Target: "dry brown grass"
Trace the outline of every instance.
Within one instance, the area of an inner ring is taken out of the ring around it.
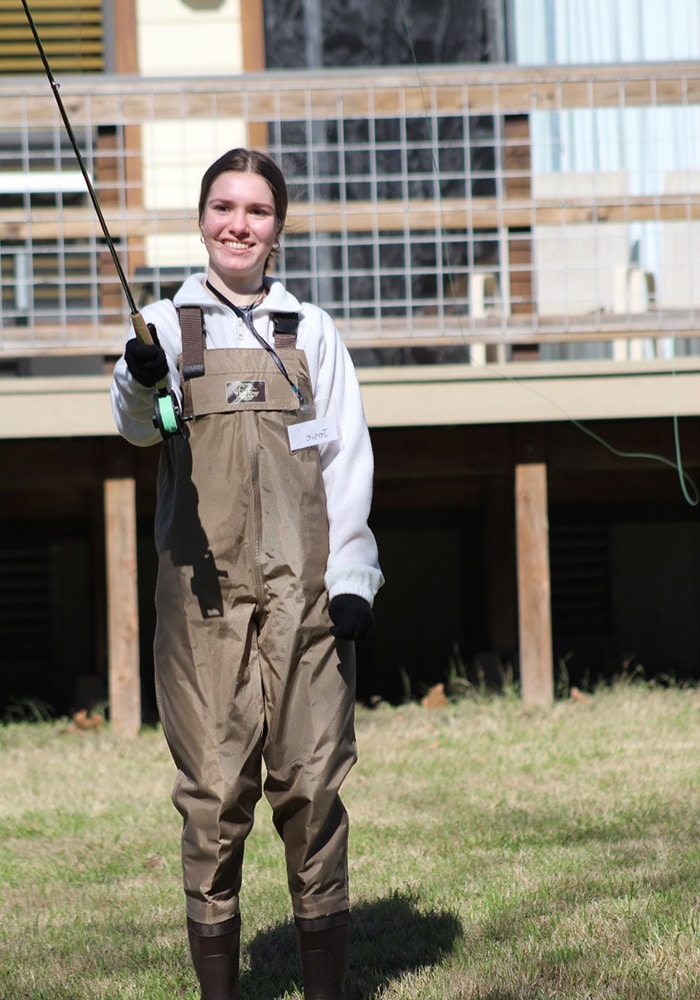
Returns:
[[[654,689],[644,685],[619,685],[587,699],[558,702],[550,712],[527,713],[514,695],[450,702],[432,710],[418,704],[358,712],[359,764],[347,782],[345,797],[352,819],[353,946],[349,1000],[524,1000],[609,998],[617,1000],[696,1000],[700,995],[700,778],[700,692]],[[148,730],[132,743],[116,742],[107,727],[68,732],[64,723],[0,727],[0,882],[0,1000],[194,1000],[196,993],[184,942],[177,817],[168,800],[173,773],[160,731]],[[245,862],[242,1000],[277,1000],[300,997],[282,853],[263,803]]]

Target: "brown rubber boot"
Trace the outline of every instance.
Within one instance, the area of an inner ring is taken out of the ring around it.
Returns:
[[[240,915],[223,923],[211,925],[198,923],[188,919],[187,924],[188,937],[193,964],[201,986],[201,1000],[239,1000]]]
[[[305,1000],[344,1000],[345,996],[344,987],[348,964],[349,928],[349,913],[345,911],[331,916],[312,920],[296,918],[297,940]]]

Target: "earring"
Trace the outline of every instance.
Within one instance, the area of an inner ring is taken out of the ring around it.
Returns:
[[[207,243],[206,242],[204,237],[201,233],[200,236],[200,242],[203,244]]]
[[[280,249],[280,243],[279,241],[275,241],[272,246],[272,251],[276,251]]]

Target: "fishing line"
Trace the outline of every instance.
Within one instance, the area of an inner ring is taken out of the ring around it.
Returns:
[[[78,143],[60,94],[60,86],[56,81],[30,9],[26,0],[21,0],[36,46],[70,142],[109,250],[132,315],[137,316],[138,310],[108,227]]]
[[[138,309],[101,208],[99,201],[69,118],[59,92],[60,86],[56,81],[30,9],[26,0],[21,0],[30,29],[72,148],[86,185],[87,190],[107,245],[121,285],[129,306],[132,325],[139,340],[145,344],[153,344],[155,338]],[[178,400],[173,390],[169,389],[167,377],[155,385],[153,422],[164,438],[185,434]]]
[[[541,399],[556,409],[575,428],[593,440],[615,456],[624,459],[654,461],[678,472],[680,487],[685,500],[691,506],[697,506],[700,501],[700,493],[696,484],[692,478],[683,468],[680,460],[675,461],[652,452],[623,450],[618,448],[573,416],[551,397],[535,388],[526,381],[502,372],[493,372],[486,366],[481,366],[496,380],[507,381]],[[674,441],[677,457],[681,454],[678,416],[675,412],[672,417],[674,432]]]
[[[559,404],[545,393],[538,390],[524,380],[501,371],[497,371],[470,359],[471,363],[488,371],[493,378],[509,382],[532,393],[551,405],[573,426],[617,457],[624,459],[652,461],[677,471],[682,496],[690,507],[696,507],[700,502],[700,492],[697,485],[683,466],[678,409],[672,413],[673,436],[675,460],[654,453],[641,451],[629,451],[617,448],[611,443],[571,415]],[[426,121],[430,122],[429,109],[422,77],[414,46],[405,0],[398,0],[409,50],[415,71]],[[442,222],[442,234],[447,235],[440,186],[440,172],[434,147],[438,141],[436,136],[430,150],[431,160],[437,184],[437,191]],[[448,279],[451,297],[456,300],[455,291],[446,239],[443,243],[443,260],[448,269]],[[457,312],[457,320],[464,345],[468,348],[461,316]],[[675,366],[671,373],[675,387],[676,372]]]

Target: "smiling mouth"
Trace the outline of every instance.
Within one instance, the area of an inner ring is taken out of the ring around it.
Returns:
[[[241,250],[245,250],[249,249],[249,245],[241,242],[228,240],[222,240],[222,245],[230,249]]]

